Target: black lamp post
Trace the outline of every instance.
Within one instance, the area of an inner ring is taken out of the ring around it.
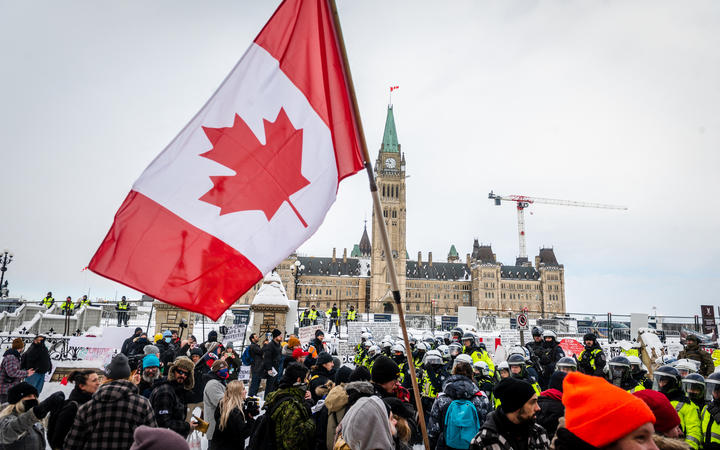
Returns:
[[[296,260],[292,266],[292,273],[294,280],[294,295],[293,299],[297,301],[297,305],[296,309],[298,316],[298,327],[303,326],[300,320],[299,305],[298,294],[299,290],[298,287],[298,283],[303,271],[304,271],[305,267],[299,260]]]
[[[14,257],[13,253],[6,249],[5,248],[0,256],[0,297],[6,297],[8,292],[7,289],[7,283],[3,284],[5,273],[7,271],[7,267],[12,261]]]

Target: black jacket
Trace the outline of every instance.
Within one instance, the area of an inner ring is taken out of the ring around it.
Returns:
[[[258,343],[251,343],[249,347],[249,353],[253,360],[251,366],[251,373],[256,374],[262,372],[263,366],[263,352]]]
[[[163,340],[161,340],[153,345],[157,346],[160,351],[160,357],[159,357],[164,374],[167,375],[167,369],[172,362],[174,361],[176,356],[174,347]]]
[[[215,421],[216,425],[212,440],[213,449],[218,450],[245,450],[245,440],[250,436],[254,422],[254,419],[244,416],[237,407],[231,411],[225,428],[221,430],[219,426],[221,415],[221,407],[215,408]]]
[[[186,419],[186,391],[184,385],[180,384],[175,381],[170,381],[162,379],[157,381],[153,390],[150,396],[150,402],[153,408],[157,421],[158,427],[171,429],[186,438],[190,431],[190,426]]]
[[[21,360],[21,368],[25,370],[34,368],[36,373],[44,374],[50,372],[52,367],[49,352],[44,343],[38,344],[33,343],[22,355]]]
[[[79,407],[88,402],[92,398],[92,394],[83,391],[75,387],[71,392],[62,407],[58,410],[51,413],[48,424],[47,435],[48,443],[52,449],[62,449],[68,432],[72,426],[78,411]]]
[[[277,368],[279,365],[281,353],[281,345],[274,340],[270,340],[267,344],[264,345],[262,349],[263,357],[263,368],[266,372],[270,370],[274,367]]]
[[[536,416],[536,422],[546,430],[548,437],[553,437],[557,429],[560,417],[564,417],[565,409],[561,399],[561,393],[553,388],[552,390],[544,391],[538,398],[538,405],[541,409]]]
[[[521,449],[534,450],[544,450],[550,448],[550,441],[544,429],[539,425],[533,422],[517,425],[513,424],[505,415],[501,407],[489,414],[480,431],[471,442],[470,450],[479,450],[500,448],[505,449],[517,450]]]
[[[133,355],[142,355],[144,352],[144,347],[151,344],[147,338],[139,338],[130,345],[129,353]]]

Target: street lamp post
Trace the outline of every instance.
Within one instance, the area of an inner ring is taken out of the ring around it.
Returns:
[[[3,283],[5,274],[7,270],[7,266],[11,263],[15,255],[7,249],[4,249],[2,254],[0,254],[0,298],[6,297],[8,293],[7,286],[7,282]]]
[[[297,306],[296,309],[298,317],[298,327],[301,327],[302,325],[300,318],[299,308],[298,291],[299,293],[298,286],[299,279],[303,272],[305,268],[305,266],[301,264],[300,260],[296,260],[292,266],[292,273],[294,280],[294,298],[297,302]]]

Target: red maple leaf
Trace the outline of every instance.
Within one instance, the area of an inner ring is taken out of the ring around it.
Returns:
[[[213,146],[212,149],[200,155],[217,162],[235,171],[235,176],[210,176],[214,186],[199,199],[220,208],[220,215],[247,210],[262,210],[269,222],[286,200],[305,228],[308,225],[290,200],[290,196],[311,183],[301,174],[303,129],[295,129],[282,107],[274,123],[264,119],[266,145],[262,144],[243,120],[236,113],[233,127],[217,128],[202,127]]]

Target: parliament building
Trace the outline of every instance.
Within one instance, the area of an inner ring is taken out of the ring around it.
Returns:
[[[345,248],[340,256],[334,248],[331,257],[301,256],[292,254],[276,268],[284,283],[289,298],[298,300],[300,309],[313,305],[324,311],[336,303],[344,313],[351,304],[362,313],[393,313],[394,309],[387,272],[388,261],[393,261],[398,275],[402,299],[408,315],[455,315],[459,306],[477,306],[478,315],[515,315],[525,307],[532,317],[549,317],[566,312],[564,273],[563,265],[559,264],[552,248],[541,248],[533,263],[525,259],[518,258],[514,265],[505,265],[497,261],[490,245],[482,245],[475,239],[470,253],[461,259],[455,245],[451,246],[444,261],[434,261],[432,251],[424,258],[420,251],[415,260],[411,260],[406,247],[406,160],[397,136],[392,104],[388,108],[382,142],[374,168],[383,207],[383,218],[377,217],[373,212],[371,236],[366,226],[358,243],[353,245],[349,256]],[[389,259],[384,253],[378,230],[378,220],[385,221],[391,241],[392,254]],[[238,300],[238,304],[250,304],[262,281]]]

